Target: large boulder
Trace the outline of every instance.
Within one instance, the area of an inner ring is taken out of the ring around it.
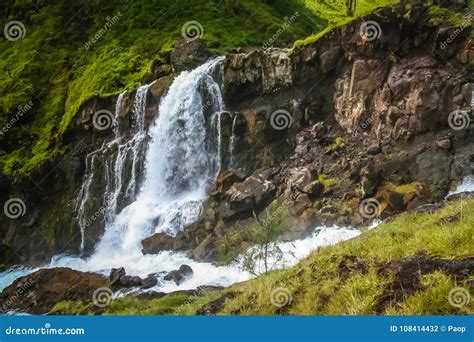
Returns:
[[[211,55],[205,44],[199,39],[191,41],[187,41],[182,38],[176,45],[170,56],[171,65],[175,71],[179,71],[192,69],[205,62]]]
[[[12,311],[26,312],[40,315],[48,313],[54,305],[62,301],[80,301],[88,303],[94,300],[94,294],[97,291],[110,291],[108,280],[98,274],[81,272],[67,268],[54,268],[52,269],[42,269],[29,275],[16,279],[13,284],[6,288],[0,295],[0,304],[1,302],[0,312],[5,313]]]
[[[157,233],[141,241],[143,247],[142,252],[144,254],[156,254],[162,251],[167,250],[174,250],[179,249],[179,241],[173,237],[165,233]]]
[[[261,178],[255,175],[252,175],[242,182],[234,184],[226,193],[226,203],[220,208],[221,216],[225,217],[229,217],[237,213],[246,212],[258,211],[267,205],[275,197],[276,189],[273,183],[267,180]]]
[[[238,175],[233,172],[228,170],[224,170],[219,173],[214,183],[210,187],[210,195],[218,197],[223,197],[233,184],[243,181]]]
[[[148,277],[143,279],[137,276],[130,276],[126,275],[126,270],[122,267],[120,268],[113,268],[109,276],[109,281],[110,287],[117,289],[124,288],[140,287],[144,289],[149,288],[155,286],[158,282],[157,278],[152,274],[148,275]]]

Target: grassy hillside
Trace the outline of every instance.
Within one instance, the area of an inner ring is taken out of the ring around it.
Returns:
[[[101,314],[140,315],[166,314],[193,315],[203,308],[214,314],[231,315],[271,315],[278,314],[301,315],[359,315],[376,314],[443,315],[454,314],[459,315],[472,313],[474,302],[458,306],[450,304],[450,292],[454,289],[472,292],[472,265],[466,273],[465,259],[474,257],[474,200],[461,200],[433,213],[406,213],[354,239],[332,246],[317,249],[306,259],[290,269],[275,271],[246,282],[235,285],[223,291],[205,295],[195,296],[181,294],[150,300],[140,300],[128,297],[116,299]],[[97,313],[97,308],[91,304],[63,302],[56,305],[52,312],[74,314]]]
[[[96,95],[107,96],[151,80],[170,71],[168,60],[169,52],[180,37],[182,26],[189,21],[196,20],[202,25],[204,32],[202,38],[215,53],[224,53],[236,47],[247,49],[263,46],[293,14],[298,13],[297,19],[273,42],[274,46],[291,46],[294,41],[312,35],[338,23],[350,21],[345,8],[345,1],[282,0],[263,1],[257,0],[149,0],[145,1],[115,0],[110,1],[100,0],[49,1],[7,0],[0,3],[0,14],[3,25],[14,20],[20,21],[25,27],[23,40],[10,41],[3,37],[0,41],[0,127],[4,127],[16,116],[18,120],[4,133],[0,133],[0,170],[7,175],[28,174],[45,160],[63,152],[61,138],[83,102]],[[373,9],[393,2],[392,0],[359,0],[356,15],[362,15]],[[24,108],[32,100],[32,108],[18,116],[19,107]]]

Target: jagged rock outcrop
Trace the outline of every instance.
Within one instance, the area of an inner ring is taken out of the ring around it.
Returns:
[[[211,227],[222,218],[226,221],[224,232],[238,225],[243,218],[230,211],[231,204],[245,211],[255,208],[252,191],[244,192],[246,182],[256,189],[262,185],[250,176],[257,169],[272,175],[266,180],[275,186],[275,197],[283,195],[294,221],[292,226],[305,227],[319,223],[359,224],[368,219],[359,216],[359,204],[363,198],[373,197],[380,202],[380,217],[385,217],[427,203],[439,201],[446,195],[450,185],[473,173],[474,145],[471,127],[451,129],[449,117],[454,110],[470,108],[473,62],[470,58],[473,48],[465,30],[444,50],[441,45],[456,29],[448,25],[436,26],[430,23],[427,11],[422,8],[415,16],[403,18],[396,9],[385,8],[370,16],[333,30],[323,37],[290,53],[284,49],[272,49],[226,55],[224,74],[224,87],[227,109],[235,116],[232,123],[235,145],[232,157],[235,171],[244,181],[236,179],[230,199],[228,186],[211,193],[221,209],[210,221]],[[366,40],[360,33],[361,24],[370,20],[379,23],[381,32],[377,40]],[[386,184],[403,184],[417,182],[425,186],[422,192],[398,193]],[[272,114],[281,109],[290,115],[288,126],[281,130],[272,127]],[[212,240],[218,236],[213,234],[197,239],[210,250],[214,247]],[[328,179],[323,186],[319,177]],[[189,229],[191,241],[195,235]]]

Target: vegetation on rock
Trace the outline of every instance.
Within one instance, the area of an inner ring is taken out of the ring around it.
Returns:
[[[180,294],[149,301],[141,300],[127,297],[115,300],[111,306],[105,309],[104,314],[196,314],[209,303],[217,300],[220,304],[213,314],[266,315],[282,314],[299,315],[355,315],[378,314],[439,315],[466,315],[473,309],[472,304],[462,307],[452,306],[448,300],[449,291],[456,287],[469,288],[469,276],[449,265],[473,259],[472,249],[474,232],[474,199],[454,202],[434,213],[405,213],[356,238],[328,247],[318,248],[307,258],[294,267],[270,272],[257,278],[215,293],[185,298]],[[90,308],[81,303],[62,302],[53,309],[53,313],[85,314]],[[272,291],[283,287],[291,300],[281,307],[272,304]],[[457,217],[457,220],[446,220],[445,217]],[[404,272],[408,273],[409,277],[404,277]]]
[[[218,55],[239,47],[246,49],[268,46],[284,46],[309,35],[324,31],[327,27],[350,20],[345,9],[345,0],[331,1],[291,1],[277,0],[267,4],[263,1],[242,0],[211,1],[199,0],[175,1],[171,4],[166,0],[140,1],[57,1],[52,5],[43,0],[36,3],[8,0],[0,6],[0,12],[5,21],[19,20],[27,27],[24,38],[14,42],[4,39],[0,41],[1,56],[0,61],[0,125],[4,126],[18,113],[18,107],[23,107],[32,100],[32,108],[19,117],[19,121],[0,138],[0,170],[6,175],[17,175],[28,174],[36,170],[43,162],[64,152],[62,137],[85,101],[94,97],[118,94],[124,90],[153,80],[171,71],[169,64],[169,53],[181,36],[182,27],[186,22],[198,20],[203,29],[202,40]],[[357,17],[379,6],[390,4],[394,0],[358,1]],[[297,18],[289,23],[290,17],[296,14]]]

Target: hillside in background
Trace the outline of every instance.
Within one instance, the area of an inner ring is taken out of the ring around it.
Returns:
[[[2,37],[0,41],[0,126],[4,126],[20,109],[32,102],[31,108],[21,115],[19,121],[4,135],[0,135],[0,169],[7,176],[29,174],[45,161],[64,152],[62,138],[72,119],[85,101],[95,96],[107,96],[155,79],[172,72],[169,63],[169,53],[180,38],[183,25],[190,21],[198,21],[204,32],[202,39],[215,54],[222,54],[239,47],[246,50],[274,45],[291,47],[294,41],[307,37],[339,23],[351,20],[347,15],[345,0],[325,1],[276,0],[272,1],[250,0],[199,0],[169,1],[165,0],[143,1],[106,1],[102,0],[82,1],[21,1],[8,0],[0,3],[0,16],[5,23],[14,20],[21,21],[25,27],[25,38],[12,42]],[[396,2],[392,0],[359,0],[356,16],[367,13],[377,7]],[[287,27],[269,44],[270,40],[283,26]],[[292,15],[297,15],[297,20],[291,20]]]

